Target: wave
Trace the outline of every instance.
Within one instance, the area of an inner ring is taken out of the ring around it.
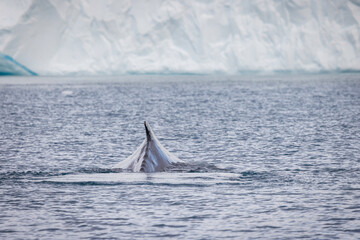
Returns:
[[[63,184],[86,185],[147,185],[172,186],[177,187],[181,186],[186,187],[203,187],[224,184],[240,184],[243,180],[251,175],[256,176],[262,173],[251,173],[247,172],[241,173],[237,173],[230,168],[220,168],[212,164],[192,162],[188,164],[180,163],[174,164],[170,167],[166,168],[164,172],[150,173],[135,173],[128,170],[95,167],[93,168],[80,168],[73,171],[66,171],[57,169],[42,171],[14,171],[0,172],[0,183],[11,182],[20,182],[24,181],[45,184]]]
[[[359,168],[353,169],[345,169],[341,168],[337,169],[327,168],[306,171],[290,171],[289,169],[281,170],[268,170],[258,171],[250,170],[240,171],[233,168],[221,168],[215,165],[202,162],[194,162],[189,164],[179,163],[175,164],[161,172],[153,173],[135,173],[128,170],[95,167],[91,168],[80,168],[73,171],[66,171],[58,169],[51,169],[44,171],[6,171],[0,172],[0,184],[12,182],[30,181],[38,183],[53,184],[97,185],[149,185],[174,186],[203,187],[217,185],[239,185],[268,184],[272,185],[295,184],[305,184],[311,181],[313,175],[323,175],[327,177],[329,173],[352,174],[359,172]]]
[[[92,167],[88,168],[81,168],[70,171],[63,170],[57,169],[51,169],[43,171],[39,170],[38,171],[34,170],[26,170],[20,171],[13,170],[0,172],[0,180],[11,179],[20,179],[32,177],[36,178],[39,177],[46,177],[61,176],[73,174],[90,174],[105,173],[103,174],[110,173],[132,173],[132,171],[125,169],[104,168],[98,167]],[[164,173],[175,173],[173,172],[182,173],[194,173],[217,172],[226,172],[230,170],[228,169],[220,168],[212,164],[202,163],[191,163],[187,164],[183,163],[176,163],[165,169]]]

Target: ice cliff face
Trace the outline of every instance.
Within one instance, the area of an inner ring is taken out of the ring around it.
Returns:
[[[191,0],[187,1],[159,0],[105,0],[81,0],[77,1],[53,0],[0,0],[0,52],[10,56],[39,74],[118,74],[141,73],[202,73],[211,74],[215,73],[234,74],[243,72],[302,71],[327,71],[360,70],[360,0],[282,0],[233,1]]]

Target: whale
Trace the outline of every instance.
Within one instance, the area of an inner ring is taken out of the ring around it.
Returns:
[[[164,171],[168,167],[176,163],[182,163],[182,161],[163,147],[159,141],[154,134],[149,124],[145,120],[144,122],[146,137],[139,147],[127,158],[113,167],[113,169],[117,169],[128,170],[135,172],[143,172],[147,173]]]

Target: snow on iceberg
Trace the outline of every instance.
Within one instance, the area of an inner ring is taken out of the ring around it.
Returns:
[[[355,0],[286,0],[282,1],[272,0],[243,1],[219,0],[195,0],[191,1],[155,0],[121,1],[113,0],[101,1],[81,0],[77,1],[47,0],[1,0],[0,5],[0,51],[16,59],[40,74],[112,74],[149,73],[234,74],[245,72],[272,72],[276,71],[301,72],[360,70],[360,2]]]

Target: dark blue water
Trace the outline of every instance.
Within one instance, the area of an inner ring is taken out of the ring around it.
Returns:
[[[155,238],[196,239],[360,239],[360,75],[341,75],[238,77],[153,76],[100,78],[55,78],[37,77],[0,79],[0,239],[151,239]],[[114,172],[110,168],[131,154],[145,137],[143,120],[148,120],[162,145],[188,164],[157,174]]]

